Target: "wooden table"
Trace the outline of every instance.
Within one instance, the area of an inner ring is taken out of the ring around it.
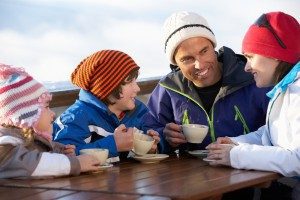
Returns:
[[[253,187],[267,183],[280,177],[278,174],[270,172],[240,170],[224,167],[212,167],[200,159],[187,155],[178,157],[173,156],[159,163],[153,164],[143,164],[134,160],[130,160],[116,164],[112,167],[101,172],[96,173],[82,174],[79,176],[68,177],[26,180],[14,179],[0,179],[0,200],[17,199],[32,199],[94,199],[159,199],[220,199],[224,193],[247,187]]]

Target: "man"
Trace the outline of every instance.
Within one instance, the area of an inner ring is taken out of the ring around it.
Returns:
[[[215,35],[204,18],[195,13],[187,12],[178,12],[171,15],[166,21],[164,25],[165,45],[165,53],[171,64],[173,71],[163,78],[154,90],[150,97],[148,104],[151,113],[146,115],[146,125],[154,129],[161,134],[160,151],[164,153],[169,153],[177,149],[182,150],[204,149],[210,143],[216,140],[217,137],[231,136],[235,136],[255,130],[265,123],[265,117],[268,101],[266,94],[269,89],[258,89],[251,74],[244,72],[244,66],[247,60],[241,55],[237,55],[229,48],[223,47],[217,52],[213,49],[217,46]],[[209,126],[209,132],[201,144],[192,144],[187,142],[180,125],[185,123],[202,124]]]

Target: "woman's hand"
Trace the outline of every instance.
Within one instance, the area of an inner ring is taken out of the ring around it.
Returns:
[[[230,159],[230,153],[231,149],[236,145],[232,144],[224,144],[212,143],[206,147],[207,151],[208,149],[209,151],[207,158],[207,159],[214,160],[209,162],[210,165],[222,165],[231,166]]]
[[[227,136],[225,137],[218,137],[216,142],[214,143],[219,144],[230,144],[239,145],[237,143],[232,140],[228,137]]]
[[[147,135],[151,136],[155,141],[154,142],[154,143],[148,153],[156,153],[157,151],[157,145],[160,141],[160,137],[158,132],[151,129],[147,131]]]

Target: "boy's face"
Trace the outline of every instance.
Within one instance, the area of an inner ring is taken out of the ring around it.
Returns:
[[[118,116],[121,112],[128,110],[133,110],[135,107],[135,99],[137,95],[137,94],[140,90],[135,78],[130,82],[125,84],[125,85],[120,86],[122,87],[122,90],[120,94],[120,99],[116,99],[114,100],[115,104],[111,105],[109,105],[109,109],[113,112]]]
[[[39,119],[38,123],[37,123],[35,128],[39,131],[42,132],[48,132],[46,133],[52,134],[53,130],[53,126],[52,125],[55,115],[55,114],[49,107],[49,102],[47,102],[42,109],[42,112]]]

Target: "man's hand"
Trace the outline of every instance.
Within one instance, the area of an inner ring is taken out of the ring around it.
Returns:
[[[164,136],[166,140],[171,146],[172,147],[176,147],[180,145],[180,144],[187,143],[187,141],[185,137],[182,133],[182,129],[180,125],[173,123],[167,123],[163,131]]]

